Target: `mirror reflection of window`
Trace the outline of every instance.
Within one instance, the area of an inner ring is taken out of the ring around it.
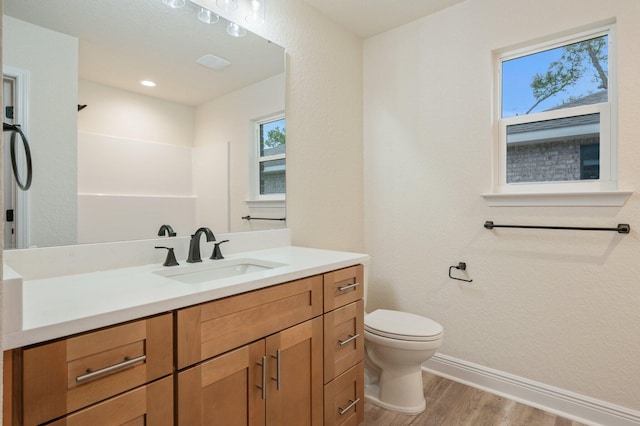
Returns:
[[[286,132],[285,117],[275,119],[271,119],[267,121],[258,122],[258,149],[259,155],[257,160],[257,164],[259,171],[259,195],[279,194],[284,195],[286,191],[285,183],[286,163],[285,153],[286,143]]]

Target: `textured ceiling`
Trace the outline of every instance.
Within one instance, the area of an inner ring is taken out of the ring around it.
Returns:
[[[196,19],[197,7],[189,2],[183,9],[170,9],[160,1],[88,0],[4,0],[4,14],[79,38],[79,74],[80,78],[189,105],[196,105],[280,73],[284,72],[284,49],[252,34],[240,38],[233,38],[226,34],[224,20],[212,25],[204,24]],[[221,71],[214,71],[195,64],[198,57],[210,53],[228,60],[233,64]],[[159,85],[152,89],[143,87],[138,82],[143,79],[155,80]]]
[[[454,5],[465,0],[304,0],[342,26],[361,37],[366,38],[407,23]]]

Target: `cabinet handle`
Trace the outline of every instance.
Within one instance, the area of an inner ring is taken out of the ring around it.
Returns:
[[[256,387],[262,391],[262,399],[265,400],[266,398],[266,360],[267,356],[263,356],[262,359],[262,363],[257,363],[257,365],[262,367],[262,384],[260,385],[256,385]]]
[[[356,283],[348,285],[342,287],[338,287],[338,290],[342,292],[345,291],[352,289],[360,285],[357,281]]]
[[[338,407],[339,409],[339,414],[342,415],[346,414],[349,410],[355,406],[360,400],[360,398],[358,398],[354,400],[349,400],[350,404],[346,407],[344,408]]]
[[[125,357],[124,361],[120,363],[98,370],[94,371],[87,369],[87,373],[83,375],[76,377],[76,382],[81,383],[97,378],[104,375],[119,371],[129,367],[146,360],[146,355],[142,355],[142,356],[131,359]]]
[[[339,346],[343,346],[351,342],[361,336],[359,335],[361,334],[357,334],[353,335],[350,335],[347,339],[343,340],[338,340],[338,342]]]
[[[276,377],[271,377],[272,380],[276,381],[277,386],[277,390],[280,390],[281,376],[281,350],[277,348],[276,355],[271,355],[272,358],[276,359]]]

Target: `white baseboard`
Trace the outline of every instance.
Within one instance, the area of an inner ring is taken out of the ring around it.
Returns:
[[[424,370],[437,375],[531,406],[592,426],[640,426],[640,412],[541,383],[441,354],[436,354],[422,366]]]

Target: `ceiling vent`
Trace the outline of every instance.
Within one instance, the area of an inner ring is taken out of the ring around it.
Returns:
[[[198,58],[196,62],[204,67],[216,70],[220,70],[225,68],[231,65],[231,62],[219,57],[212,54],[206,54],[199,58]]]

